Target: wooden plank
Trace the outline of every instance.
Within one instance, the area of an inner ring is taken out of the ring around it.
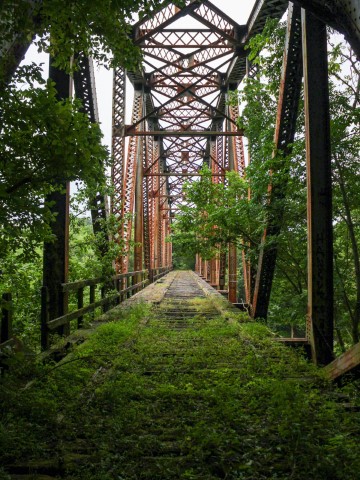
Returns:
[[[87,279],[74,282],[64,283],[62,285],[62,291],[65,292],[77,291],[79,288],[83,288],[87,286],[92,286],[109,281],[109,279],[104,277],[97,277],[92,279]],[[122,278],[131,277],[137,274],[148,272],[145,270],[141,270],[143,271],[138,271],[115,275],[115,276],[111,277],[110,281],[114,281]]]
[[[334,380],[345,374],[350,372],[356,368],[360,366],[360,342],[352,347],[325,367],[324,366],[324,370],[327,376],[332,380]]]
[[[77,291],[78,289],[83,288],[89,286],[94,286],[101,283],[105,281],[106,280],[102,277],[96,277],[98,278],[89,279],[68,283],[63,283],[62,286],[62,291],[65,292]]]
[[[96,308],[104,305],[110,302],[118,297],[118,295],[113,295],[115,296],[108,297],[86,306],[79,310],[69,313],[65,315],[49,321],[47,325],[49,330],[53,330],[57,327],[66,324],[71,321],[76,319],[92,311]]]
[[[306,338],[295,338],[277,337],[279,338],[274,338],[274,340],[279,342],[292,344],[294,343],[305,344],[309,344],[309,340]]]
[[[95,310],[95,308],[106,305],[118,299],[120,295],[126,292],[130,292],[140,287],[145,287],[149,282],[148,278],[116,294],[109,297],[104,298],[73,312],[67,314],[52,320],[47,323],[48,330],[53,330],[60,326],[64,325],[86,314]]]

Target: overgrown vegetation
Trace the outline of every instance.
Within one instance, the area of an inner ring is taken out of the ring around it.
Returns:
[[[303,328],[306,314],[307,294],[307,275],[306,254],[307,235],[306,212],[306,168],[303,99],[300,100],[296,134],[291,154],[286,158],[274,149],[274,135],[285,33],[284,25],[272,19],[267,24],[262,34],[255,36],[250,42],[250,59],[256,67],[256,74],[246,80],[242,92],[235,92],[232,101],[240,101],[242,108],[239,123],[249,141],[250,161],[244,179],[236,178],[236,174],[227,174],[227,185],[211,184],[211,171],[204,167],[202,180],[186,186],[187,205],[182,207],[174,225],[173,244],[181,251],[200,252],[204,259],[212,257],[219,247],[226,251],[228,241],[236,242],[252,264],[255,277],[262,237],[268,213],[281,222],[281,234],[275,237],[267,236],[267,245],[278,249],[275,277],[273,284],[268,319],[271,326],[284,325]],[[337,336],[336,347],[339,351],[359,341],[360,303],[359,216],[360,194],[358,182],[359,173],[360,129],[360,69],[351,48],[330,32],[329,37],[329,57],[332,153],[333,171],[333,207],[335,283],[335,317]],[[284,190],[284,197],[270,203],[268,187],[270,183]],[[252,193],[248,199],[248,188]]]
[[[31,348],[38,348],[40,297],[40,289],[42,274],[42,244],[53,240],[52,223],[55,218],[49,196],[55,191],[63,190],[66,182],[76,182],[81,189],[72,199],[72,215],[70,225],[70,280],[100,276],[109,276],[113,274],[112,263],[124,246],[120,240],[105,243],[106,234],[94,235],[80,210],[90,211],[92,199],[99,194],[105,197],[112,191],[105,171],[110,164],[109,150],[101,143],[102,135],[99,125],[91,124],[82,110],[81,102],[73,99],[59,101],[54,83],[43,79],[41,68],[34,64],[22,66],[15,71],[17,64],[12,52],[12,45],[29,45],[33,40],[40,50],[50,53],[54,66],[70,71],[70,57],[79,52],[92,56],[98,64],[115,67],[122,66],[136,70],[141,60],[140,49],[134,45],[129,35],[133,15],[138,14],[140,18],[160,7],[164,2],[130,1],[124,0],[98,3],[89,1],[68,2],[53,0],[38,2],[20,0],[2,2],[0,8],[0,106],[0,141],[0,257],[1,261],[0,293],[11,291],[13,296],[14,314],[14,335],[26,340]],[[101,227],[112,239],[119,226],[118,220],[111,216]],[[71,68],[76,69],[76,61]]]
[[[5,468],[1,477],[6,479],[7,466],[11,464],[32,465],[33,471],[56,471],[69,480],[147,479],[151,480],[190,479],[290,479],[334,480],[359,478],[360,460],[357,451],[359,419],[336,402],[340,394],[300,355],[274,342],[270,331],[263,325],[255,323],[242,323],[245,319],[239,313],[238,320],[228,321],[221,317],[210,321],[196,319],[193,326],[181,331],[175,331],[158,323],[156,312],[151,312],[148,306],[140,304],[122,313],[115,309],[111,314],[118,320],[101,326],[90,339],[57,365],[26,364],[21,357],[14,357],[12,364],[12,374],[3,378],[1,387],[1,461]],[[353,389],[341,391],[347,396],[346,401],[359,401]],[[206,300],[200,298],[196,303],[200,314]]]

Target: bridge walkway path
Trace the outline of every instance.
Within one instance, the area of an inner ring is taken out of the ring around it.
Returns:
[[[7,480],[179,480],[252,479],[357,478],[359,470],[355,457],[346,458],[344,442],[333,444],[330,439],[337,435],[350,440],[355,434],[356,422],[332,400],[323,379],[299,354],[271,340],[272,336],[265,326],[252,322],[192,272],[174,271],[106,314],[104,323],[68,356],[55,366],[48,366],[23,387],[17,396],[10,379],[6,386],[11,402],[7,438],[12,450],[3,446],[2,461]],[[332,475],[337,467],[344,475]],[[17,417],[16,425],[11,419]]]

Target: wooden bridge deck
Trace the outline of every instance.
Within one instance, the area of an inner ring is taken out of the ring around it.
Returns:
[[[20,441],[18,453],[13,440],[14,455],[3,450],[3,464],[10,480],[54,480],[60,478],[71,480],[166,480],[189,479],[203,480],[251,478],[306,478],[294,475],[292,459],[297,455],[297,471],[302,472],[310,462],[312,442],[324,441],[320,426],[325,414],[323,406],[324,392],[317,393],[313,386],[324,384],[295,352],[273,341],[262,325],[246,323],[244,315],[192,272],[174,271],[106,314],[106,323],[53,369],[45,370],[46,375],[21,390],[21,401],[28,404],[23,412],[13,399],[10,406],[11,417],[20,417],[18,437],[24,435],[40,444],[28,451]],[[256,468],[261,472],[271,471],[277,477],[258,476],[251,473]],[[282,406],[277,407],[280,396],[285,398],[286,416]],[[292,434],[292,418],[296,418],[296,439]],[[135,309],[144,311],[141,318],[133,319]],[[297,451],[305,438],[306,454]],[[338,412],[336,417],[341,425],[343,412]],[[305,400],[311,392],[311,404]],[[10,430],[17,428],[9,420]]]

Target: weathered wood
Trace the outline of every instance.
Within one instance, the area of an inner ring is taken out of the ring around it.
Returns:
[[[0,343],[8,341],[12,336],[12,297],[11,293],[5,293],[1,296],[4,303],[1,310],[1,322],[0,339]]]
[[[49,347],[49,333],[48,324],[50,316],[49,315],[49,292],[47,286],[43,286],[41,289],[41,349],[46,351]]]
[[[104,283],[106,279],[100,277],[69,283],[64,283],[60,285],[62,292],[67,294],[71,292],[76,292],[77,298],[78,309],[73,312],[67,313],[49,321],[49,291],[47,287],[43,287],[41,292],[42,296],[41,324],[42,348],[44,350],[48,349],[50,345],[49,338],[50,331],[64,327],[69,331],[69,326],[71,321],[78,319],[78,328],[81,328],[83,321],[83,315],[90,313],[92,319],[96,318],[94,312],[96,308],[101,307],[105,313],[111,304],[117,305],[131,295],[132,293],[142,289],[150,282],[146,277],[148,270],[139,270],[141,271],[130,272],[116,275],[111,278],[117,288],[117,294],[106,297],[106,286],[101,287],[101,300],[95,302],[95,292],[96,286],[100,283]],[[90,291],[89,298],[90,304],[84,307],[84,287],[90,287]],[[119,289],[121,282],[125,281],[126,288]],[[141,281],[136,283],[134,282],[135,276],[140,276]]]
[[[52,320],[47,323],[47,327],[49,330],[53,330],[60,326],[67,324],[73,320],[77,319],[81,317],[87,313],[91,312],[95,310],[95,308],[102,307],[106,306],[117,300],[122,294],[133,291],[148,284],[148,279],[146,279],[121,291],[121,292],[111,296],[103,298],[95,302],[80,309],[57,318]]]
[[[349,373],[354,370],[360,366],[360,342],[352,347],[325,367],[324,366],[324,370],[327,376],[332,380],[336,379],[347,373]]]
[[[95,285],[91,285],[90,287],[89,298],[89,303],[91,304],[95,303]],[[91,318],[93,321],[95,314],[94,316],[94,311],[93,311],[89,313],[91,313]]]
[[[166,267],[162,267],[156,268],[151,270],[151,279],[150,283],[152,283],[156,281],[164,276],[172,270],[172,267],[168,266]]]
[[[77,293],[77,306],[78,310],[81,310],[84,306],[84,288],[80,288]],[[78,328],[81,328],[83,325],[83,316],[79,316],[78,319]]]
[[[106,297],[106,288],[104,285],[101,289],[101,298],[103,301]],[[106,313],[107,309],[107,307],[106,303],[107,303],[106,301],[103,305],[103,313]]]
[[[109,279],[105,277],[97,277],[92,279],[87,279],[73,282],[65,283],[61,285],[63,292],[72,292],[77,291],[79,288],[83,288],[87,286],[95,286],[101,283],[109,282]],[[142,270],[138,271],[130,272],[127,273],[115,275],[110,279],[114,281],[134,276],[137,274],[146,272],[146,270]]]
[[[73,320],[77,319],[99,307],[111,302],[111,301],[116,299],[119,295],[115,295],[110,297],[104,298],[95,302],[95,303],[88,305],[79,310],[72,312],[53,320],[49,321],[47,325],[49,330],[53,330],[60,326],[67,324]]]

